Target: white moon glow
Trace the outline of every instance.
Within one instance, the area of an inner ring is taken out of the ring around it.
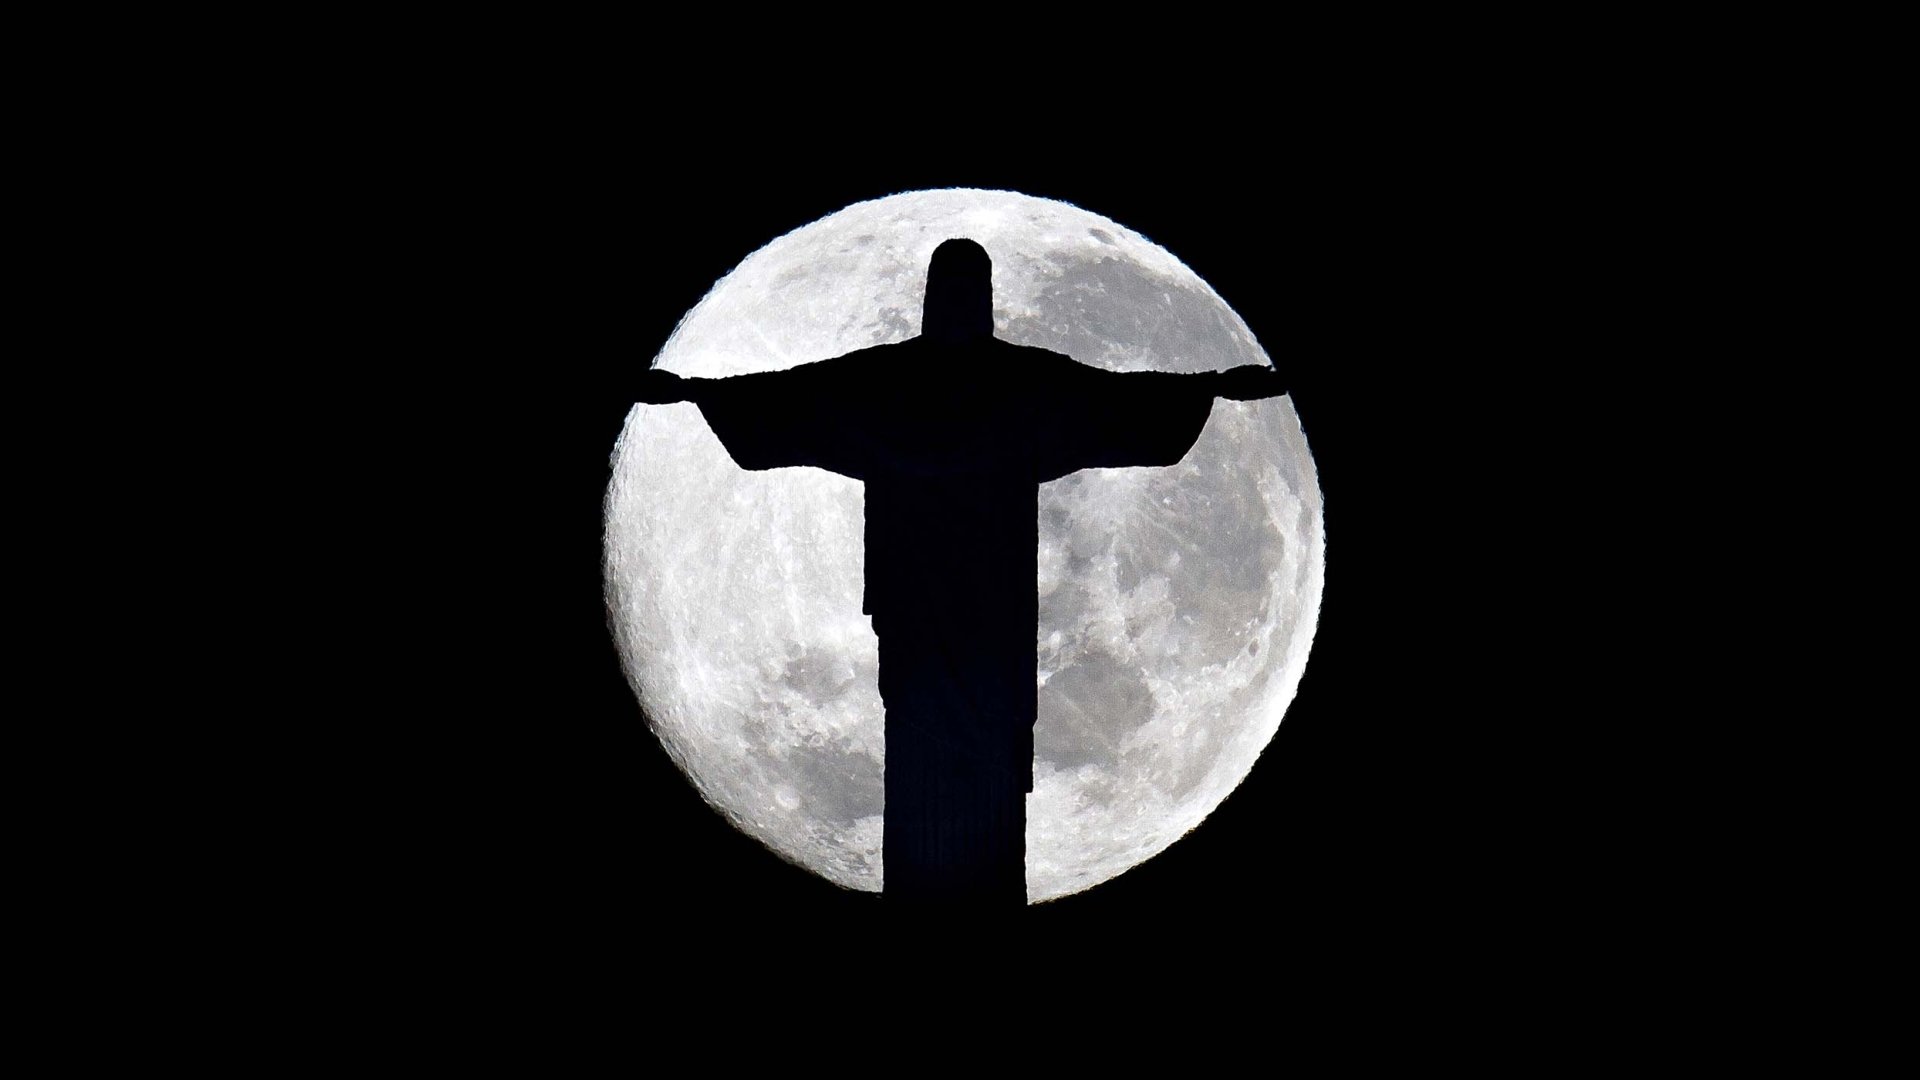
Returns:
[[[1191,831],[1248,774],[1294,696],[1313,636],[1324,578],[1321,497],[1308,449],[1290,399],[1217,403],[1196,446],[1176,467],[1085,471],[1039,487],[1036,780],[1027,808],[1027,887],[1030,903],[1065,896],[1121,874]],[[618,446],[605,510],[608,605],[627,673],[659,738],[706,799],[737,826],[788,859],[850,889],[880,890],[885,736],[874,632],[861,610],[863,490],[858,482],[814,469],[738,470],[693,405],[634,406]],[[929,256],[944,239],[967,237],[992,256],[996,337],[1113,370],[1209,371],[1268,360],[1241,319],[1176,257],[1121,225],[1070,205],[1007,192],[946,190],[909,193],[855,205],[777,239],[747,258],[685,317],[656,360],[679,375],[711,377],[782,369],[917,335]]]

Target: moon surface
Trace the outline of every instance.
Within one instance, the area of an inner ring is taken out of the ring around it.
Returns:
[[[1056,899],[1108,880],[1160,852],[1198,824],[1247,776],[1294,696],[1310,648],[1321,598],[1324,559],[1321,496],[1308,446],[1289,398],[1244,403],[1218,401],[1194,449],[1175,467],[1084,471],[1039,487],[1036,784],[1027,804],[1028,901]],[[736,468],[693,404],[634,406],[615,451],[606,507],[605,589],[626,673],[658,738],[710,805],[782,857],[850,889],[881,890],[885,735],[875,634],[863,613],[863,485],[810,467],[749,472]],[[749,256],[684,317],[655,362],[682,376],[714,377],[782,369],[917,335],[929,256],[941,241],[960,236],[982,243],[993,260],[995,336],[1106,369],[1200,372],[1269,361],[1242,320],[1174,255],[1115,222],[1064,203],[995,190],[917,191],[854,205],[779,238]]]

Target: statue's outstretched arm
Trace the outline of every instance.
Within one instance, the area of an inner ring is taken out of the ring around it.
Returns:
[[[635,395],[639,402],[650,404],[671,404],[694,400],[694,385],[698,380],[685,379],[673,373],[656,368],[648,368],[640,377]]]
[[[796,395],[817,392],[819,375],[825,369],[820,365],[807,365],[796,369],[717,378],[685,377],[657,368],[650,368],[642,373],[635,391],[635,400],[649,404],[691,403],[704,406],[709,404],[731,406],[740,403],[775,406],[782,403],[793,406]]]
[[[635,398],[644,404],[692,403],[700,409],[703,419],[737,466],[748,471],[809,465],[861,480],[868,474],[857,439],[850,437],[846,393],[838,391],[826,366],[814,364],[786,370],[713,378],[682,377],[656,368],[647,371],[639,378]]]
[[[1289,391],[1285,381],[1274,366],[1250,364],[1211,375],[1213,396],[1239,401],[1257,400],[1284,395]]]

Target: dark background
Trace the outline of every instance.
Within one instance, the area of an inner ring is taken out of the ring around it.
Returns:
[[[767,240],[857,200],[941,184],[1007,188],[1075,202],[1162,243],[1225,296],[1288,375],[1326,497],[1327,591],[1300,694],[1249,779],[1194,833],[1120,879],[1020,918],[1049,963],[1225,961],[1284,983],[1294,958],[1329,958],[1361,982],[1437,957],[1442,1004],[1487,960],[1525,959],[1565,976],[1638,934],[1664,951],[1634,989],[1668,982],[1666,961],[1754,909],[1749,896],[1697,887],[1785,831],[1717,789],[1730,774],[1798,786],[1805,774],[1742,772],[1747,717],[1722,699],[1795,657],[1792,634],[1740,653],[1739,673],[1703,680],[1726,611],[1696,582],[1747,549],[1800,561],[1805,537],[1776,523],[1688,548],[1676,509],[1719,506],[1757,440],[1729,441],[1701,422],[1731,411],[1722,388],[1755,380],[1728,326],[1771,333],[1770,296],[1726,267],[1775,244],[1758,178],[1775,174],[1774,111],[1687,60],[1705,95],[1669,95],[1624,54],[1570,66],[1558,40],[1510,50],[1504,31],[1483,35],[1498,64],[1438,46],[1414,26],[1387,55],[1374,28],[1328,56],[1318,38],[1260,39],[1237,87],[1153,75],[1159,41],[1084,63],[1135,75],[1105,82],[1037,68],[1006,46],[975,61],[1022,99],[936,112],[898,62],[801,48],[790,79],[729,57],[686,74],[635,56],[679,43],[617,36],[602,59],[579,47],[467,48],[450,28],[399,46],[380,71],[345,50],[274,80],[210,76],[190,109],[157,98],[151,134],[126,144],[82,124],[73,137],[117,151],[82,217],[132,227],[72,255],[156,297],[130,310],[85,290],[86,318],[135,333],[125,364],[209,413],[154,408],[145,383],[75,364],[97,390],[188,436],[185,460],[106,440],[165,496],[148,522],[196,556],[160,570],[171,591],[156,605],[69,604],[96,624],[81,646],[109,656],[120,629],[161,624],[195,678],[186,690],[101,669],[72,683],[60,722],[96,750],[90,696],[114,681],[145,695],[112,828],[143,849],[103,896],[102,926],[137,923],[197,973],[203,941],[219,940],[263,969],[357,1001],[386,990],[401,1024],[455,983],[491,998],[585,988],[632,1016],[636,988],[736,941],[756,968],[706,964],[737,991],[804,1000],[822,955],[857,971],[899,940],[871,897],[844,893],[780,862],[704,807],[645,728],[605,631],[599,562],[606,461],[631,396],[626,382],[712,283]],[[1768,133],[1752,167],[1708,168],[1729,117]],[[115,589],[151,568],[114,556],[84,575]],[[1706,461],[1638,447],[1665,431],[1713,448]],[[219,636],[174,632],[174,612],[212,616]],[[881,76],[863,87],[820,87],[831,71]],[[1678,408],[1671,390],[1692,380],[1713,392]],[[112,112],[139,116],[142,94],[115,92]],[[120,864],[91,845],[74,845],[76,862]],[[232,581],[241,603],[209,603],[207,592]],[[112,493],[125,468],[90,471]],[[210,524],[196,498],[234,513]]]
[[[1773,691],[1798,654],[1773,581],[1739,561],[1755,553],[1795,572],[1811,548],[1793,513],[1819,486],[1773,479],[1798,443],[1718,431],[1725,416],[1800,417],[1810,348],[1794,349],[1780,379],[1755,361],[1783,350],[1782,180],[1799,161],[1775,125],[1815,107],[1773,99],[1692,60],[1704,38],[1667,45],[1680,88],[1593,27],[1517,42],[1509,27],[1463,26],[1480,50],[1373,17],[1352,40],[1246,34],[1253,56],[1144,38],[1110,52],[1079,37],[985,44],[966,66],[778,42],[790,73],[658,29],[647,35],[481,48],[450,24],[410,39],[355,24],[353,45],[289,67],[272,46],[244,51],[266,78],[207,70],[192,102],[116,87],[107,110],[142,133],[71,124],[74,143],[111,151],[81,182],[69,257],[144,301],[79,288],[76,328],[125,327],[133,343],[73,372],[165,429],[145,444],[70,426],[114,455],[81,490],[113,495],[136,474],[162,495],[145,518],[104,497],[103,537],[158,532],[193,556],[155,565],[114,549],[65,581],[81,648],[107,658],[127,631],[180,648],[151,679],[101,663],[56,701],[90,775],[103,743],[92,695],[126,687],[142,697],[106,816],[138,857],[74,843],[72,861],[119,870],[96,894],[98,923],[168,947],[163,999],[223,949],[251,965],[229,985],[277,1011],[268,987],[290,978],[326,995],[322,1024],[384,994],[403,1027],[438,1003],[590,996],[619,1027],[705,970],[733,999],[806,1004],[820,974],[902,956],[957,922],[889,923],[875,906],[783,864],[706,809],[647,731],[614,657],[600,597],[601,495],[634,373],[712,283],[767,240],[858,200],[940,184],[1006,188],[1075,202],[1162,243],[1226,297],[1285,371],[1320,473],[1328,544],[1324,609],[1297,700],[1248,780],[1194,833],[1115,882],[1021,914],[1022,968],[1110,992],[1213,1033],[1213,1011],[1167,1009],[1168,967],[1235,965],[1268,988],[1322,992],[1334,966],[1364,990],[1418,985],[1417,1011],[1464,1007],[1503,1040],[1512,1016],[1462,992],[1490,970],[1543,1013],[1598,969],[1631,981],[1600,1021],[1633,1027],[1648,989],[1687,999],[1699,984],[1672,977],[1717,936],[1756,965],[1785,925],[1762,901],[1828,881],[1777,855],[1781,843],[1827,844],[1804,760],[1772,769],[1739,690]],[[72,589],[158,576],[164,597],[105,605]],[[931,106],[924,92],[989,82],[1016,99]],[[1800,712],[1781,756],[1800,757],[1827,713]],[[1020,984],[1004,1014],[1024,1024],[1049,1005]],[[1192,81],[1156,65],[1170,51],[1212,71]],[[1382,1040],[1371,1001],[1333,995]],[[1752,612],[1752,642],[1728,633],[1728,611]],[[176,629],[178,612],[211,618],[219,634]],[[1688,536],[1689,523],[1718,516],[1741,527]]]
[[[1005,188],[1072,202],[1136,230],[1181,257],[1241,315],[1289,379],[1324,491],[1328,566],[1321,618],[1298,698],[1247,781],[1190,836],[1105,886],[1025,913],[1023,930],[1085,942],[1144,931],[1259,950],[1397,953],[1519,937],[1563,919],[1581,885],[1567,855],[1588,842],[1567,787],[1581,770],[1569,730],[1583,683],[1556,670],[1552,520],[1540,501],[1554,470],[1526,449],[1552,423],[1553,383],[1523,363],[1557,304],[1525,198],[1491,152],[1477,163],[1459,140],[1381,144],[1335,131],[1300,137],[1300,151],[1264,160],[1212,150],[1128,165],[1089,148],[938,154],[856,153],[825,171],[781,158],[681,156],[667,136],[608,145],[562,125],[525,131],[508,152],[471,144],[393,198],[388,262],[371,275],[423,346],[391,375],[404,407],[439,421],[403,431],[408,466],[383,486],[369,544],[390,538],[407,604],[366,621],[406,679],[366,727],[383,731],[395,763],[370,767],[399,809],[382,831],[370,884],[407,899],[423,934],[494,934],[521,950],[641,950],[666,927],[716,935],[813,919],[851,929],[882,925],[875,897],[845,892],[779,860],[706,807],[650,734],[620,671],[604,621],[599,560],[606,463],[632,395],[627,384],[713,282],[767,240],[859,200],[936,185]]]

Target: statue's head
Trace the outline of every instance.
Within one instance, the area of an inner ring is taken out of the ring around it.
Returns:
[[[939,244],[931,258],[923,310],[922,335],[935,341],[958,344],[990,338],[993,330],[991,270],[992,264],[984,248],[972,240],[954,239]]]

